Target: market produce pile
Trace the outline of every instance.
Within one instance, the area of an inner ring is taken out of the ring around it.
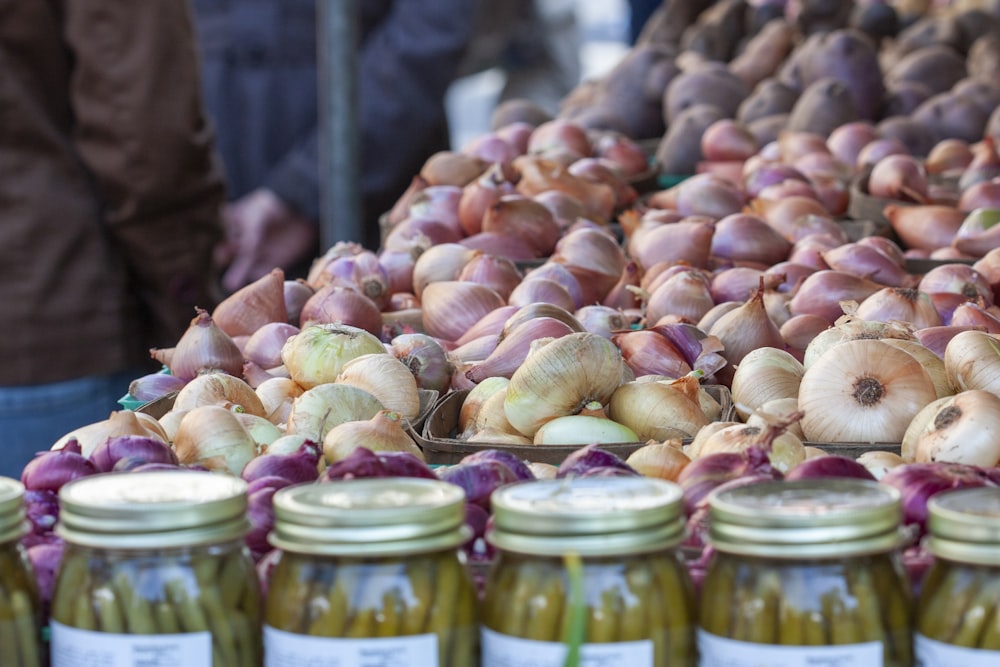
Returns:
[[[683,553],[697,582],[712,552],[706,536],[710,493],[762,481],[848,477],[876,480],[900,490],[909,537],[905,558],[917,587],[930,557],[922,547],[929,498],[949,489],[1000,485],[1000,156],[1000,10],[995,3],[928,13],[899,31],[906,13],[881,3],[856,3],[854,12],[821,13],[821,7],[850,8],[851,3],[667,3],[668,21],[650,23],[641,41],[605,78],[580,85],[553,119],[524,102],[498,108],[495,130],[459,150],[433,155],[385,219],[380,251],[341,241],[315,260],[305,280],[289,280],[277,269],[228,297],[211,312],[199,310],[175,348],[150,351],[166,371],[135,379],[128,393],[138,401],[167,405],[163,413],[123,410],[68,434],[24,468],[30,534],[23,538],[46,598],[60,557],[58,488],[70,480],[99,473],[188,468],[241,476],[249,483],[250,547],[264,583],[279,553],[268,543],[275,491],[294,484],[368,477],[426,477],[462,486],[472,539],[462,548],[470,562],[490,563],[494,550],[485,540],[493,490],[515,481],[558,477],[646,475],[680,483],[688,529]]]

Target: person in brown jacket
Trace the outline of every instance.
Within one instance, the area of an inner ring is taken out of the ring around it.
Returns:
[[[175,0],[0,0],[0,367],[0,474],[15,477],[35,452],[49,448],[59,436],[81,425],[107,418],[133,377],[158,368],[149,358],[149,346],[174,346],[194,314],[194,306],[212,308],[216,293],[211,263],[212,249],[222,235],[220,211],[226,195],[209,128],[203,115],[196,46],[187,2]]]

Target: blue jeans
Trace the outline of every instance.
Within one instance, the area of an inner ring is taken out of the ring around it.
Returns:
[[[107,419],[112,411],[122,408],[116,401],[127,393],[129,382],[147,371],[132,369],[106,376],[94,376],[43,385],[0,387],[0,475],[18,479],[25,464],[38,452],[48,450],[61,437],[72,430],[87,424]]]

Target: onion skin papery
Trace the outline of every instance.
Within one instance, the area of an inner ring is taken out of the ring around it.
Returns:
[[[926,405],[937,398],[932,380],[918,361],[906,352],[876,340],[863,339],[843,342],[828,350],[806,369],[799,387],[799,409],[804,412],[802,428],[807,440],[815,442],[900,442],[911,419]]]
[[[424,461],[423,453],[403,427],[403,422],[399,413],[389,410],[380,410],[370,420],[344,422],[330,429],[323,438],[323,455],[329,465],[347,457],[357,448],[363,447],[375,452],[401,451],[410,453]]]
[[[680,440],[670,440],[662,443],[650,442],[634,452],[626,459],[626,463],[644,476],[672,481],[676,481],[682,470],[692,461],[680,448]]]
[[[240,376],[243,366],[243,356],[233,339],[217,326],[211,316],[204,309],[196,308],[197,313],[170,356],[168,365],[172,374],[184,380],[191,380],[204,370],[220,370],[231,375]],[[150,350],[151,356],[162,361],[155,348]]]
[[[300,333],[288,339],[282,349],[282,359],[292,379],[304,388],[309,389],[325,383],[334,382],[346,362],[363,354],[376,353],[385,353],[385,348],[382,342],[368,331],[354,326],[339,324],[319,324],[305,327]]]
[[[948,398],[937,406],[917,437],[914,460],[918,463],[941,462],[958,463],[983,467],[995,467],[1000,461],[1000,397],[983,390],[967,390]]]

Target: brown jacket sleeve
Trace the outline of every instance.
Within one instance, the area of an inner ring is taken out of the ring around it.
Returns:
[[[151,344],[174,344],[194,314],[193,305],[211,308],[214,304],[212,248],[222,233],[220,213],[224,197],[223,178],[213,151],[212,134],[203,114],[194,35],[187,0],[63,0],[65,38],[74,60],[70,99],[75,119],[74,141],[79,156],[93,175],[103,200],[103,221],[124,256],[153,328]]]

